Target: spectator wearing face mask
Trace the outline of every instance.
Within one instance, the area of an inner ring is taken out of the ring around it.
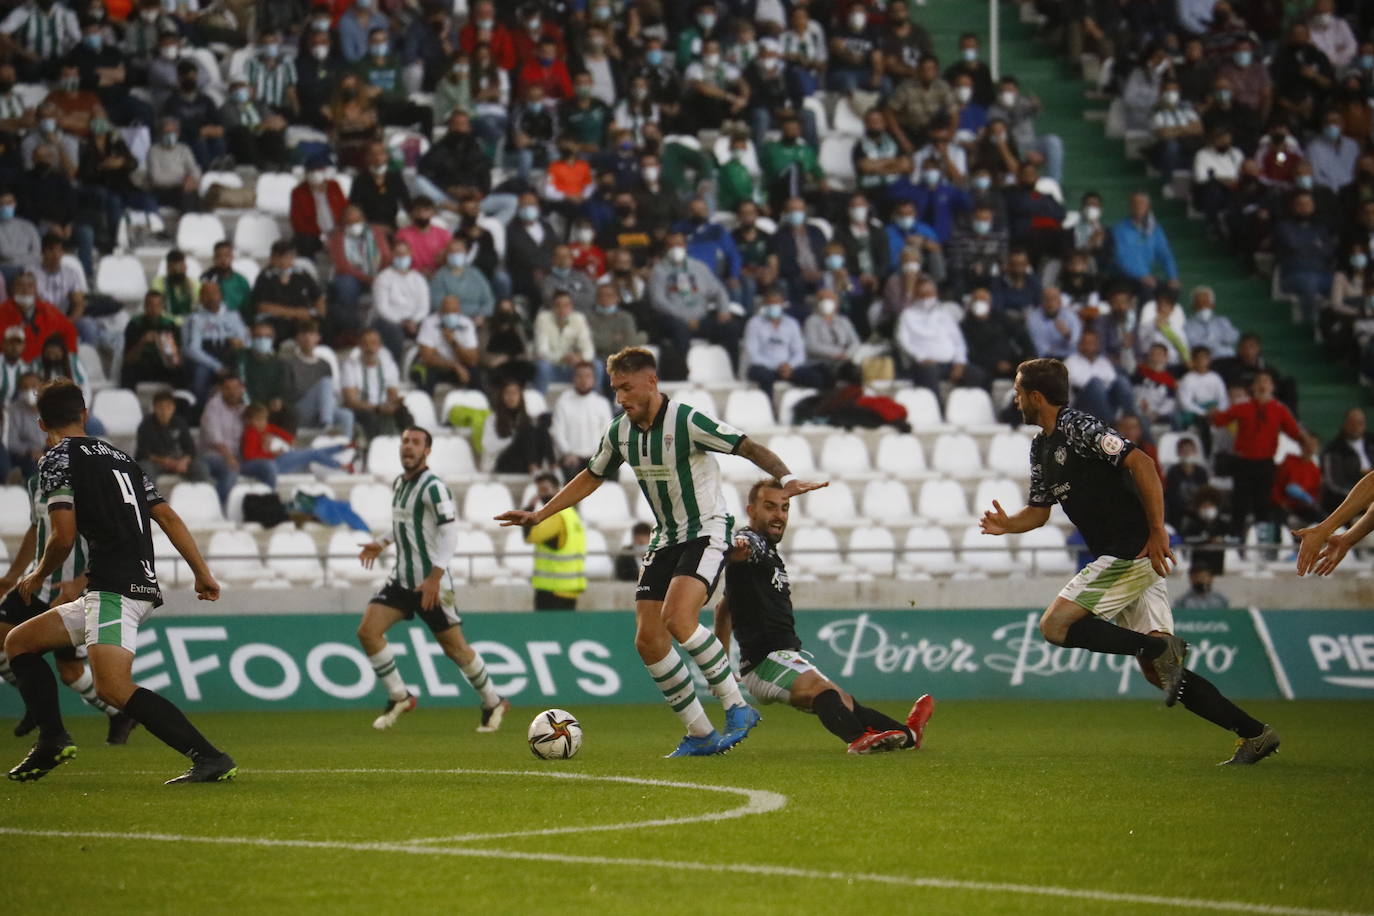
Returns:
[[[992,208],[980,206],[973,210],[969,221],[955,229],[948,245],[949,278],[954,292],[960,294],[988,284],[1000,274],[1008,253],[1008,237],[1006,231],[995,226]]]
[[[597,245],[595,227],[587,220],[579,220],[573,224],[568,247],[573,257],[573,269],[585,273],[595,282],[607,271],[607,257],[605,251]]]
[[[375,7],[373,0],[354,0],[347,13],[340,17],[337,24],[337,32],[340,52],[343,60],[350,64],[356,64],[364,59],[368,54],[370,37],[378,30],[387,35],[388,21]]]
[[[393,167],[384,144],[371,142],[366,149],[366,172],[357,175],[350,190],[349,201],[360,209],[368,223],[394,229],[398,212],[410,206],[411,196],[399,169]]]
[[[1043,107],[1039,99],[1033,95],[1022,92],[1018,82],[1014,77],[1006,76],[999,82],[997,99],[988,112],[989,119],[1000,119],[1005,121],[1013,138],[1021,152],[1034,151],[1043,156],[1047,174],[1058,182],[1062,182],[1064,158],[1063,143],[1059,135],[1038,133],[1036,126],[1036,119]]]
[[[362,295],[371,290],[377,275],[391,263],[392,254],[384,226],[365,223],[363,211],[358,206],[350,206],[344,212],[341,224],[329,237],[329,251],[334,273],[329,284],[327,327],[330,336],[355,335],[362,325],[360,302]]]
[[[618,290],[613,284],[603,283],[596,287],[596,305],[586,316],[593,342],[594,360],[602,365],[608,357],[626,347],[648,344],[648,335],[639,329],[631,312],[621,307]]]
[[[312,319],[301,323],[295,336],[296,350],[282,357],[282,397],[293,412],[300,426],[324,429],[328,432],[336,432],[351,439],[354,423],[353,413],[340,405],[340,380],[335,378],[330,363],[319,355],[320,330],[317,322]]]
[[[1305,150],[1305,157],[1312,167],[1315,184],[1338,193],[1353,181],[1356,163],[1360,154],[1360,144],[1343,132],[1343,120],[1340,112],[1332,110],[1325,115],[1320,133],[1309,141]]]
[[[1355,329],[1369,314],[1370,297],[1374,294],[1374,270],[1371,270],[1368,249],[1359,242],[1350,248],[1334,274],[1329,300],[1322,305],[1318,318],[1321,338],[1329,353],[1348,362],[1358,362],[1361,346]]]
[[[41,241],[37,229],[31,221],[16,215],[16,196],[11,190],[0,191],[0,274],[9,285],[24,271],[37,265],[40,261]]]
[[[738,359],[738,345],[742,330],[739,318],[731,313],[726,291],[709,266],[687,256],[686,240],[682,233],[672,232],[667,237],[667,254],[653,266],[648,283],[648,297],[651,308],[658,314],[666,338],[684,360],[692,337],[699,337],[724,346],[734,362]]]
[[[1228,317],[1216,313],[1215,294],[1210,287],[1200,286],[1194,289],[1192,299],[1193,313],[1186,321],[1184,327],[1185,337],[1189,348],[1206,347],[1215,359],[1234,357],[1241,334]]]
[[[853,323],[848,316],[840,312],[836,295],[831,290],[823,290],[817,294],[814,311],[806,318],[803,328],[806,358],[809,362],[830,368],[832,372],[840,366],[854,361],[861,341]]]
[[[415,269],[413,254],[408,243],[398,240],[392,249],[391,262],[378,273],[372,285],[372,326],[381,333],[384,344],[398,363],[402,362],[404,349],[415,337],[423,320],[430,314],[429,283],[421,272]]]
[[[289,165],[285,136],[288,122],[285,116],[259,100],[251,84],[242,80],[231,84],[227,100],[219,109],[218,118],[224,130],[230,157],[239,165],[252,165],[262,171],[281,169]]]
[[[324,247],[323,239],[328,238],[341,221],[344,210],[348,204],[340,184],[328,175],[329,159],[325,154],[314,154],[308,162],[305,180],[293,188],[290,199],[289,217],[293,233],[293,242],[298,253],[312,259]]]
[[[4,418],[4,443],[9,467],[18,470],[23,481],[36,473],[38,461],[47,449],[46,434],[38,425],[37,399],[40,382],[39,376],[33,372],[26,372],[19,377],[17,393],[3,406]]]
[[[481,272],[472,264],[467,239],[455,235],[450,241],[445,251],[443,263],[435,271],[429,283],[429,302],[431,310],[437,310],[446,296],[456,296],[463,305],[464,314],[471,318],[480,326],[494,311],[496,303],[491,286]]]
[[[496,18],[495,5],[491,0],[480,0],[474,5],[472,16],[460,30],[458,39],[460,48],[469,55],[473,54],[479,43],[489,46],[495,64],[504,71],[511,71],[516,65],[515,46],[511,30]]]
[[[903,309],[898,319],[895,340],[907,365],[912,383],[938,392],[940,382],[947,381],[955,385],[985,387],[987,380],[981,368],[969,362],[966,342],[958,324],[939,300],[935,283],[927,277],[917,283],[915,299]]]
[[[1012,379],[1021,362],[1035,357],[1034,345],[1026,332],[1025,323],[1019,317],[993,309],[991,292],[985,287],[977,287],[970,293],[965,315],[960,324],[968,349],[970,361],[981,369],[988,379]]]
[[[157,143],[148,151],[146,161],[146,180],[149,192],[163,205],[185,212],[197,210],[199,204],[198,188],[201,176],[201,169],[191,148],[181,140],[179,121],[174,118],[161,118]]]
[[[1193,499],[1187,506],[1177,528],[1185,544],[1192,548],[1193,566],[1201,566],[1217,574],[1224,573],[1225,548],[1231,541],[1233,523],[1229,514],[1223,511],[1224,501],[1222,494],[1210,485],[1199,488],[1195,493]]]
[[[784,380],[801,387],[828,388],[827,374],[822,366],[809,363],[801,327],[795,318],[787,314],[783,291],[775,287],[764,293],[762,307],[745,325],[743,345],[747,363],[746,377],[771,397],[775,381]]]
[[[416,338],[418,353],[411,371],[412,378],[426,390],[432,393],[437,385],[444,384],[465,388],[479,388],[481,380],[477,368],[479,357],[479,337],[477,328],[472,319],[463,313],[463,307],[457,296],[449,295],[442,300],[437,311],[421,320]]]
[[[0,306],[0,331],[13,327],[21,327],[25,334],[25,344],[20,357],[26,362],[32,362],[38,358],[44,342],[54,334],[60,335],[70,352],[77,351],[78,341],[76,328],[66,316],[53,305],[38,298],[36,281],[32,273],[22,273],[10,285],[10,298]]]
[[[1183,99],[1178,81],[1174,79],[1166,79],[1162,84],[1158,100],[1151,113],[1150,128],[1154,143],[1150,152],[1156,167],[1167,184],[1172,178],[1175,172],[1186,168],[1202,145],[1203,131],[1202,121],[1190,102]]]
[[[200,284],[199,297],[199,308],[188,315],[183,326],[184,351],[190,373],[191,386],[198,403],[203,403],[211,387],[237,371],[238,358],[248,341],[248,331],[239,313],[224,307],[219,286],[212,281]]]
[[[1211,569],[1195,562],[1189,572],[1189,589],[1181,596],[1172,602],[1174,608],[1186,610],[1210,610],[1231,608],[1231,603],[1225,595],[1213,589],[1213,573]]]

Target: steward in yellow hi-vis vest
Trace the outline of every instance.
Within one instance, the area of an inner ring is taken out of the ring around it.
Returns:
[[[526,531],[525,540],[534,546],[534,561],[531,583],[535,591],[534,610],[575,610],[578,597],[586,588],[586,537],[585,528],[576,510],[569,507]],[[540,474],[535,480],[541,503],[551,498],[559,489],[559,480],[553,474]]]

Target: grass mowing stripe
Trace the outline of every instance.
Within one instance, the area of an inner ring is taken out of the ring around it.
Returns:
[[[388,843],[358,843],[338,841],[239,837],[204,837],[159,833],[122,833],[107,831],[34,830],[0,827],[0,835],[100,839],[257,846],[268,848],[305,848],[372,853],[383,852],[565,864],[569,865],[649,868],[710,873],[727,873],[840,882],[844,883],[865,882],[912,887],[1004,894],[1041,896],[1102,902],[1278,916],[1371,916],[1365,913],[1250,903],[1241,901],[1212,900],[1024,884],[818,870],[779,865],[677,861],[643,858],[624,858],[457,847],[445,848]]]

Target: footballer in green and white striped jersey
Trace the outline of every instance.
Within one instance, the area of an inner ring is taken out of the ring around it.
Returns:
[[[717,462],[709,452],[734,454],[746,437],[741,431],[679,401],[664,396],[658,412],[648,430],[642,430],[622,413],[611,422],[587,468],[597,478],[611,477],[623,463],[630,465],[658,523],[649,547],[651,551],[688,542],[706,536],[725,541],[733,521],[726,511]]]
[[[72,549],[61,564],[34,594],[33,600],[50,606],[59,594],[61,584],[85,574],[88,549],[84,538],[78,535]],[[39,494],[39,474],[32,474],[26,483],[30,509],[30,523],[36,530],[35,550],[33,559],[26,570],[25,575],[31,574],[39,565],[46,549],[49,535],[49,519],[46,504],[41,501]]]
[[[426,467],[412,477],[401,475],[393,482],[392,521],[392,536],[396,549],[396,561],[391,580],[408,589],[418,589],[434,566],[448,567],[452,552],[451,544],[445,557],[441,543],[439,527],[456,521],[457,515],[452,493],[441,479]]]

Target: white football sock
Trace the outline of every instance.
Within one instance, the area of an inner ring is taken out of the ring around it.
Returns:
[[[707,681],[711,691],[721,702],[726,710],[745,703],[734,674],[730,666],[729,653],[712,631],[699,624],[696,630],[682,645],[689,653]]]
[[[686,727],[688,735],[698,737],[708,735],[714,730],[696,694],[690,670],[675,650],[670,650],[667,656],[657,662],[645,666],[666,701]]]
[[[473,688],[480,694],[482,709],[493,709],[502,702],[502,698],[492,684],[483,660],[479,653],[474,652],[472,660],[465,665],[459,666],[463,674]]]
[[[382,650],[369,656],[369,660],[378,678],[384,686],[391,700],[402,700],[407,696],[408,691],[402,678],[399,674],[392,650],[389,646],[384,646]]]
[[[0,651],[0,678],[18,690],[18,680],[11,670],[8,657],[3,651]]]
[[[89,669],[84,669],[79,678],[68,686],[80,695],[86,703],[103,712],[108,716],[113,717],[119,714],[120,710],[106,703],[99,698],[94,684],[93,677]]]

